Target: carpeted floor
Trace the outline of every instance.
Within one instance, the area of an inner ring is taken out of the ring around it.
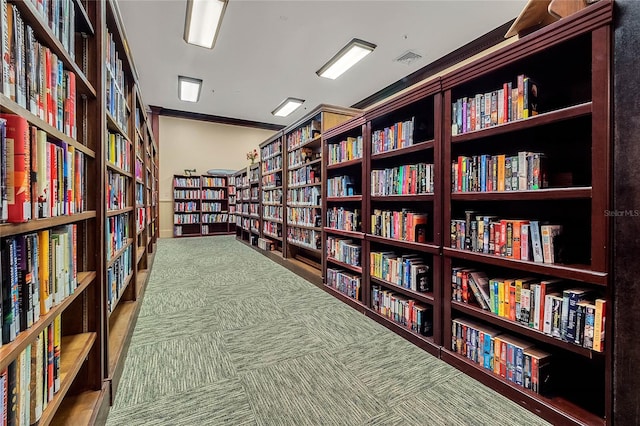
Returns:
[[[217,237],[160,240],[154,266],[126,361],[119,389],[108,419],[108,426],[157,425],[185,426],[223,425],[542,425],[546,423],[507,399],[418,348],[309,283],[229,236]]]

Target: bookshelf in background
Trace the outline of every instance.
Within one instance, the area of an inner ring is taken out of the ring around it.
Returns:
[[[201,205],[201,211],[202,235],[220,235],[229,234],[229,213],[230,211],[228,177],[225,173],[220,175],[203,175],[200,177],[202,198]]]
[[[373,317],[388,326],[404,328],[404,336],[432,353],[436,352],[441,344],[441,306],[439,302],[442,293],[441,282],[441,191],[440,166],[441,110],[442,106],[439,80],[432,80],[399,97],[366,112],[368,124],[366,177],[367,181],[365,244],[369,277],[366,288],[368,307],[378,314]],[[397,300],[408,314],[400,319],[394,319],[388,302],[390,298]]]
[[[283,130],[283,147],[286,151],[283,175],[286,179],[284,190],[286,194],[286,213],[285,228],[283,232],[285,248],[284,252],[287,258],[302,262],[314,268],[319,280],[324,245],[322,239],[322,197],[324,181],[322,174],[323,165],[322,150],[323,132],[347,120],[360,112],[359,110],[324,105],[320,105],[300,120]]]
[[[197,175],[192,176],[186,175],[173,175],[173,182],[174,222],[174,237],[180,237],[201,236],[201,178]]]
[[[443,143],[444,191],[443,215],[444,243],[444,292],[443,359],[556,424],[601,424],[611,419],[611,321],[605,320],[611,309],[608,251],[609,219],[603,212],[610,210],[609,128],[610,48],[612,5],[603,1],[505,47],[442,78],[444,97]],[[474,346],[482,336],[485,349],[476,354],[465,352],[465,347]],[[497,356],[507,350],[506,363]],[[493,348],[495,362],[491,363],[489,348]]]
[[[229,216],[228,214],[229,232],[231,234],[235,234],[236,229],[236,204],[237,200],[236,187],[236,174],[229,174],[227,178],[228,179],[227,183],[228,189],[227,193],[228,195],[228,204]]]
[[[332,292],[336,291],[349,298],[351,303],[367,306],[367,280],[368,274],[364,238],[364,226],[367,222],[363,217],[363,207],[368,196],[365,185],[368,180],[366,174],[366,160],[369,156],[364,153],[364,135],[366,131],[365,116],[359,115],[326,132],[323,136],[323,145],[322,157],[325,159],[321,173],[325,181],[321,207],[325,217],[322,232],[322,240],[325,248],[322,257],[324,283]]]
[[[278,132],[260,145],[261,171],[261,186],[260,197],[262,212],[262,222],[261,237],[265,240],[264,244],[264,248],[269,250],[273,247],[274,251],[283,252],[284,209],[282,176],[285,169],[284,164],[282,132]]]
[[[249,166],[248,174],[249,188],[249,218],[249,228],[250,236],[249,240],[251,245],[257,246],[261,228],[261,205],[260,201],[261,175],[260,161]]]
[[[249,179],[247,173],[247,168],[244,168],[235,173],[236,191],[236,237],[242,241],[250,242],[249,212],[250,194]]]
[[[82,65],[100,60],[101,41],[94,30],[99,24],[99,5],[68,1],[59,1],[60,7],[53,16],[34,2],[27,1],[12,3],[2,2],[0,13],[8,23],[1,35],[8,72],[0,89],[0,125],[3,129],[0,186],[0,255],[2,267],[0,285],[5,301],[16,300],[11,309],[3,310],[3,327],[0,363],[6,394],[29,388],[42,389],[46,382],[51,383],[51,390],[44,393],[21,392],[1,402],[9,424],[56,424],[67,414],[87,409],[88,413],[75,417],[79,423],[89,423],[105,410],[109,400],[108,387],[103,383],[102,344],[102,289],[105,251],[103,230],[105,195],[103,186],[105,177],[106,136],[99,127],[102,108],[100,79],[95,69],[87,69]],[[60,93],[57,103],[48,103],[43,97],[48,90]],[[37,81],[46,81],[47,70],[58,75],[57,81],[38,86]],[[13,139],[12,159],[7,158],[7,139]],[[46,341],[53,348],[46,359],[42,355]],[[33,366],[31,374],[20,377],[17,372],[28,371]],[[83,32],[83,43],[76,44]],[[17,188],[14,183],[26,182]]]

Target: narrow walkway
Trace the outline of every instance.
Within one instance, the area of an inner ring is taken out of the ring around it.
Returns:
[[[309,283],[229,236],[224,237],[160,240],[154,266],[129,351],[119,389],[108,420],[108,426],[157,425],[185,426],[222,425],[540,425],[547,424],[517,405],[408,342]]]

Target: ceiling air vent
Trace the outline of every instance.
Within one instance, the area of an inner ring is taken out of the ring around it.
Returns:
[[[414,62],[422,58],[422,56],[412,51],[407,51],[394,60],[395,61],[406,65],[410,65]]]

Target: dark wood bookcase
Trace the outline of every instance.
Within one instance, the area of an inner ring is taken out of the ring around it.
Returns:
[[[257,162],[250,165],[247,173],[249,185],[249,194],[248,203],[248,217],[249,241],[252,246],[257,246],[261,232],[262,212],[262,208],[260,200],[261,196],[260,192],[261,188],[261,163]]]
[[[322,173],[325,161],[322,153],[324,132],[330,128],[342,123],[360,112],[359,110],[325,105],[319,106],[292,125],[283,130],[282,142],[284,155],[283,162],[283,195],[286,199],[285,220],[283,232],[283,253],[286,258],[309,266],[316,276],[321,283],[322,254],[325,247],[322,238],[323,219],[322,214],[322,197],[325,181]],[[303,181],[297,180],[296,174],[301,174],[309,168],[315,171],[312,179],[309,172]],[[311,239],[306,244],[302,240],[302,234]]]
[[[249,242],[250,240],[250,224],[249,211],[250,197],[250,187],[248,173],[248,168],[244,168],[235,173],[236,193],[236,238],[242,241]]]
[[[36,41],[55,55],[65,71],[75,75],[75,88],[65,81],[67,92],[75,103],[75,112],[60,114],[61,127],[10,97],[9,93],[0,93],[1,112],[22,117],[31,129],[46,133],[47,142],[82,154],[85,163],[74,164],[73,188],[79,194],[75,209],[39,217],[39,189],[35,183],[45,181],[50,167],[40,168],[35,160],[31,194],[32,216],[26,223],[0,223],[0,243],[4,249],[15,239],[20,241],[33,235],[60,230],[62,226],[73,225],[77,275],[72,292],[59,300],[12,341],[3,345],[0,351],[0,370],[19,360],[27,347],[32,348],[57,317],[61,317],[60,370],[60,386],[38,419],[29,419],[32,424],[103,424],[116,388],[155,250],[157,222],[157,204],[158,154],[151,124],[137,86],[137,77],[127,45],[117,4],[111,0],[95,1],[71,0],[67,4],[73,11],[73,21],[67,16],[60,17],[60,28],[54,30],[37,2],[23,1],[10,3]],[[146,172],[141,175],[140,202],[136,202],[136,160],[139,156]],[[110,223],[119,220],[119,243],[113,247],[108,239]],[[117,179],[122,189],[116,201],[111,196],[110,177]],[[111,68],[108,53],[118,52],[117,70]],[[145,213],[139,229],[136,219],[139,207]],[[28,57],[34,49],[25,39],[25,52]],[[120,273],[117,283],[112,274],[115,267]],[[69,129],[75,115],[75,133]],[[118,81],[114,86],[110,84],[113,77]],[[21,78],[16,78],[16,84],[23,84]],[[62,25],[66,18],[72,24]]]
[[[230,194],[229,176],[226,174],[217,174],[213,175],[200,175],[201,189],[201,236],[216,235],[223,235],[235,233],[235,227],[232,232],[229,222],[230,202],[229,198]],[[217,207],[213,208],[214,203]]]
[[[174,237],[186,237],[201,236],[201,206],[202,202],[201,187],[201,179],[199,175],[173,175],[173,192],[174,214],[173,220],[174,226]]]
[[[282,132],[278,132],[259,145],[261,162],[261,183],[260,198],[262,213],[262,218],[261,237],[273,241],[275,250],[283,255],[284,245],[284,201],[283,178],[286,168],[283,155],[284,145],[282,138]]]

